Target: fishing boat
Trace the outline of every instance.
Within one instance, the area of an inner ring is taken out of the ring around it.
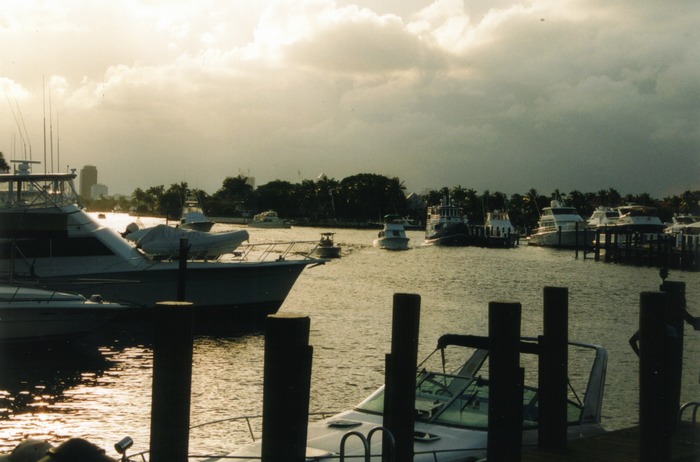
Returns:
[[[153,258],[112,229],[95,220],[83,210],[74,186],[75,171],[63,173],[32,173],[31,166],[38,162],[20,161],[12,173],[0,173],[0,278],[6,281],[33,281],[51,290],[81,293],[85,298],[97,292],[112,302],[151,308],[159,301],[175,300],[178,294],[180,262],[174,259]],[[323,262],[301,252],[295,242],[284,243],[249,245],[233,254],[210,260],[187,261],[185,300],[197,305],[197,325],[209,324],[218,329],[229,327],[238,329],[249,323],[262,323],[266,316],[277,311],[305,267]]]
[[[486,457],[490,390],[491,384],[487,375],[488,337],[448,334],[439,338],[436,349],[416,369],[414,440],[414,462],[472,462]],[[377,462],[382,460],[382,436],[378,435],[372,440],[371,435],[384,424],[385,388],[381,387],[354,408],[308,425],[306,454],[309,460],[326,462],[342,460],[360,460]],[[566,410],[568,439],[576,439],[602,433],[601,412],[607,363],[607,352],[603,347],[570,341],[567,349],[576,367],[575,374],[570,374]],[[522,409],[523,447],[537,446],[539,420],[539,394],[537,374],[528,372],[523,391]],[[233,459],[243,461],[259,461],[262,444],[259,440],[222,457],[207,460],[220,461]],[[538,339],[523,338],[519,344],[523,363],[537,372]]]
[[[186,199],[183,206],[179,225],[181,228],[204,232],[209,232],[216,222],[210,220],[204,213],[203,209],[197,196],[191,196]]]
[[[439,204],[428,207],[424,243],[428,245],[453,246],[466,246],[472,243],[468,227],[468,221],[464,215],[462,208],[453,204],[449,197],[444,197]]]
[[[320,258],[339,258],[341,255],[341,247],[334,243],[334,233],[330,232],[321,232],[321,238],[317,246],[314,250],[314,255]]]
[[[565,206],[556,200],[552,200],[549,207],[543,208],[538,225],[527,238],[528,245],[553,247],[562,248],[569,248],[580,247],[584,245],[585,222],[574,207]]]
[[[374,247],[389,250],[407,250],[408,248],[409,239],[406,234],[402,218],[397,215],[386,215],[384,218],[384,224],[382,230],[379,231],[377,237],[373,242]]]
[[[248,227],[259,228],[275,228],[286,229],[291,228],[292,225],[288,222],[280,218],[276,211],[271,210],[267,210],[267,211],[254,215],[253,220],[247,224]]]
[[[37,287],[29,287],[6,284],[0,284],[0,344],[33,343],[67,339],[93,332],[118,317],[126,315],[130,307],[115,303],[106,302],[98,294],[86,299],[83,295],[45,290]]]

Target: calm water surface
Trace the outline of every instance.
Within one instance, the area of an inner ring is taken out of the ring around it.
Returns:
[[[311,397],[311,410],[343,410],[356,404],[383,382],[384,356],[390,349],[393,293],[415,293],[421,295],[420,358],[431,352],[441,333],[488,334],[488,303],[497,299],[522,302],[522,334],[537,336],[542,330],[542,293],[545,285],[569,288],[570,339],[604,345],[610,354],[603,412],[605,425],[609,430],[634,424],[637,418],[638,362],[627,341],[637,328],[640,292],[659,289],[658,269],[621,266],[574,258],[574,252],[528,247],[505,250],[495,249],[422,247],[422,232],[409,232],[412,248],[403,252],[389,252],[371,247],[376,231],[337,229],[335,241],[343,245],[343,258],[304,271],[280,311],[308,315],[311,319],[310,343],[314,348]],[[147,335],[134,334],[104,339],[99,348],[0,353],[0,450],[12,448],[23,438],[36,437],[58,442],[72,436],[85,437],[112,452],[113,444],[127,434],[135,440],[134,450],[149,448],[152,350]],[[257,333],[231,338],[200,337],[195,340],[193,369],[191,421],[195,424],[233,416],[261,414],[262,407],[263,336]],[[222,451],[247,442],[244,433],[231,435],[229,429],[215,426],[192,430],[190,448],[194,452]],[[700,334],[686,328],[683,402],[700,398],[698,381],[700,366]],[[274,240],[317,240],[322,229],[295,228],[287,230],[249,230],[252,243]],[[700,317],[700,273],[671,271],[670,280],[685,281],[690,312]]]

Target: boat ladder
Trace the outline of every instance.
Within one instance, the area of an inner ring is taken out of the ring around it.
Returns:
[[[678,412],[677,427],[678,434],[677,438],[679,443],[693,445],[700,445],[700,442],[696,442],[696,433],[697,415],[700,408],[700,402],[688,402],[683,405]],[[692,417],[686,431],[683,431],[682,420],[683,415],[686,410],[692,410]]]
[[[385,438],[385,443],[389,443],[389,455],[388,459],[382,459],[391,462],[395,462],[395,440],[392,433],[386,428],[381,425],[370,430],[366,436],[357,431],[351,431],[342,436],[340,447],[340,462],[344,462],[345,458],[345,446],[347,439],[353,436],[358,437],[362,443],[364,450],[364,462],[371,462],[371,441],[375,433],[381,432]]]

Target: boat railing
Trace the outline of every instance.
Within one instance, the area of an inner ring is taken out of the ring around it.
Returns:
[[[688,402],[683,405],[678,412],[677,423],[678,434],[677,438],[679,443],[693,445],[699,445],[700,443],[696,439],[697,416],[700,409],[700,402]],[[691,412],[691,418],[686,429],[684,431],[683,417],[686,411]],[[688,433],[690,436],[686,436]]]
[[[312,254],[319,244],[318,240],[312,241],[292,241],[278,242],[256,243],[242,245],[237,248],[230,254],[225,255],[222,259],[226,260],[253,261],[261,262],[274,260],[281,261],[291,259],[314,260]]]

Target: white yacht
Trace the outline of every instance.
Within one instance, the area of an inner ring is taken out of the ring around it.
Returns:
[[[157,302],[175,300],[178,294],[180,262],[172,259],[151,258],[112,229],[95,220],[82,209],[74,185],[75,173],[32,173],[30,161],[17,162],[14,172],[0,174],[0,278],[6,281],[32,280],[52,290],[80,293],[87,297],[98,292],[109,301],[149,308]],[[295,252],[293,243],[283,243],[273,247],[268,244],[258,253],[252,245],[237,255],[227,255],[215,260],[187,262],[185,299],[197,305],[197,324],[211,324],[217,328],[241,327],[248,322],[262,322],[266,316],[277,311],[305,267],[322,261]]]
[[[620,233],[627,233],[631,232],[635,233],[654,234],[658,234],[663,233],[666,227],[657,214],[657,210],[653,207],[630,204],[618,207],[619,217],[617,221],[617,225],[620,229]]]
[[[672,235],[683,234],[687,233],[700,225],[700,216],[697,216],[689,214],[675,214],[672,218],[672,222],[668,224],[664,232]]]
[[[483,241],[485,246],[492,247],[502,247],[506,248],[513,247],[519,243],[519,233],[512,224],[509,215],[507,211],[495,210],[486,214],[486,218],[484,226],[484,232]]]
[[[287,229],[293,227],[290,223],[282,219],[278,216],[277,211],[269,210],[264,212],[254,215],[253,220],[247,224],[248,227],[259,228],[276,228]]]
[[[374,247],[390,250],[407,250],[408,248],[409,239],[406,234],[403,221],[398,215],[387,215],[384,219],[384,227],[378,232],[378,236],[373,242]]]
[[[617,224],[620,215],[618,210],[614,208],[602,206],[599,206],[591,215],[587,221],[587,227],[594,230],[600,227],[613,226]]]
[[[586,226],[585,222],[574,207],[564,206],[558,200],[553,200],[549,207],[543,208],[538,225],[527,238],[528,245],[568,248],[584,245],[584,231]]]
[[[44,290],[36,287],[26,287],[0,283],[0,344],[33,343],[65,339],[89,333],[99,328],[118,317],[125,316],[131,308],[120,304],[106,302],[99,296],[95,295],[87,299],[81,295]]]

